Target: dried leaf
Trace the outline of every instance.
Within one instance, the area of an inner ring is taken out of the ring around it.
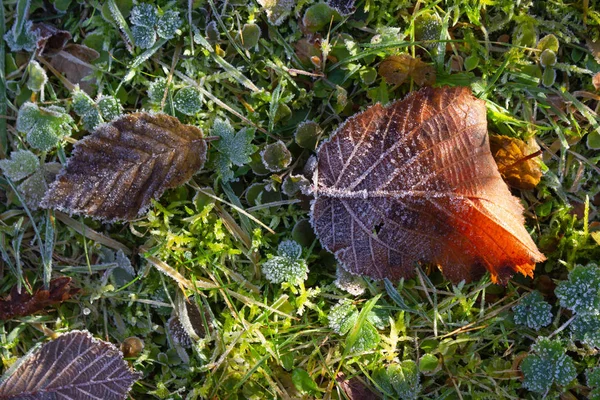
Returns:
[[[89,94],[93,91],[92,84],[84,79],[93,71],[93,67],[90,63],[99,57],[99,52],[84,45],[81,45],[72,43],[67,45],[60,51],[59,51],[52,56],[50,63],[56,70],[60,72],[74,85],[78,85],[84,91]]]
[[[364,384],[360,379],[356,377],[349,379],[348,380],[344,374],[340,372],[337,376],[336,380],[344,392],[347,398],[351,400],[376,400],[380,398]]]
[[[379,73],[385,80],[389,84],[402,84],[410,77],[420,86],[435,84],[435,71],[433,67],[420,60],[420,58],[414,58],[407,54],[400,54],[391,56],[382,61],[379,66]]]
[[[136,113],[126,115],[107,124],[99,126],[93,133],[76,144],[72,156],[51,186],[41,206],[94,217],[107,220],[131,220],[147,208],[152,198],[158,198],[167,189],[179,186],[187,181],[203,166],[206,156],[206,144],[202,137],[201,130],[193,126],[181,124],[177,119],[163,114],[151,115],[144,113]]]
[[[111,343],[95,339],[86,331],[71,331],[43,345],[36,351],[24,357],[0,384],[0,398],[29,400],[42,399],[51,399],[92,400],[96,399],[111,400],[125,399],[133,383],[140,378],[141,374],[131,371],[118,349]]]
[[[542,175],[541,166],[540,148],[532,137],[528,142],[506,136],[490,135],[490,146],[492,154],[498,166],[499,171],[504,179],[509,185],[522,190],[531,190],[535,188],[540,181]]]
[[[80,291],[79,289],[71,286],[71,278],[67,277],[59,277],[50,281],[48,290],[41,288],[37,289],[33,295],[28,293],[23,288],[20,294],[16,285],[11,290],[10,294],[4,299],[0,301],[0,320],[8,320],[13,318],[26,316],[34,314],[48,307],[59,304],[67,300]]]
[[[376,279],[408,277],[414,274],[415,263],[420,261],[439,265],[448,279],[454,282],[473,279],[489,269],[493,282],[505,283],[515,271],[531,276],[536,262],[545,260],[523,226],[522,207],[517,199],[512,197],[501,177],[489,150],[485,103],[473,97],[468,88],[426,88],[386,107],[377,104],[347,121],[318,151],[318,165],[314,175],[315,197],[311,212],[312,223],[323,246],[334,253],[344,268],[354,274],[367,275]]]
[[[72,37],[69,31],[61,30],[50,24],[41,22],[43,23],[36,23],[32,25],[32,30],[37,32],[37,48],[40,55],[50,55],[55,54],[63,49],[67,43]]]
[[[594,87],[596,90],[600,90],[600,72],[598,73],[596,73],[592,78],[592,83]]]

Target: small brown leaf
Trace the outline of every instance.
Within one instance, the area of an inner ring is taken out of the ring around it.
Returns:
[[[79,289],[70,286],[71,278],[67,277],[60,277],[50,281],[48,290],[40,288],[32,295],[28,293],[23,289],[19,294],[16,284],[11,290],[9,296],[0,301],[0,320],[8,320],[17,317],[21,317],[34,314],[48,307],[59,304],[67,300],[80,291]]]
[[[124,400],[133,383],[141,377],[140,373],[132,371],[124,360],[120,351],[111,343],[95,339],[86,331],[72,331],[58,337],[57,339],[47,342],[34,352],[28,354],[16,364],[16,368],[9,372],[9,376],[0,383],[0,399],[45,400],[53,399],[104,400]]]
[[[334,254],[342,266],[351,273],[379,279],[396,279],[413,276],[416,262],[437,264],[451,281],[472,280],[488,269],[493,282],[505,283],[515,271],[532,277],[536,262],[545,260],[523,225],[522,205],[510,192],[500,175],[489,148],[485,103],[473,97],[469,88],[425,88],[385,107],[378,104],[349,119],[318,149],[318,164],[313,178],[315,198],[311,210],[311,220],[322,245]]]
[[[64,75],[72,84],[77,85],[84,91],[89,94],[93,91],[92,84],[84,79],[93,71],[93,67],[90,63],[99,57],[99,52],[84,45],[81,45],[72,43],[67,45],[61,50],[55,53],[51,58],[50,63],[56,70]]]
[[[347,398],[351,400],[376,400],[380,398],[364,384],[361,380],[356,377],[350,379],[346,379],[346,376],[341,372],[337,374],[336,380],[344,392]]]
[[[402,84],[410,77],[420,86],[435,84],[435,71],[433,67],[425,63],[418,58],[414,58],[407,54],[396,55],[390,56],[380,63],[378,73],[385,79],[388,84]]]
[[[540,181],[542,175],[541,166],[540,148],[532,137],[528,142],[506,136],[494,135],[490,135],[490,145],[492,154],[498,166],[499,171],[504,179],[509,185],[522,190],[531,190],[535,188]]]
[[[72,39],[71,34],[67,31],[61,30],[50,24],[46,23],[37,23],[32,25],[32,31],[37,32],[37,48],[40,55],[51,55],[63,50],[68,41]]]
[[[52,184],[42,203],[42,207],[59,209],[71,213],[81,214],[107,220],[131,220],[147,208],[152,198],[156,199],[167,189],[179,186],[188,181],[204,164],[206,157],[206,144],[202,137],[201,130],[193,126],[181,124],[176,118],[163,114],[151,115],[144,113],[132,113],[100,126],[90,135],[77,143],[67,164]]]
[[[592,79],[592,83],[594,87],[596,90],[600,90],[600,72],[594,75]]]

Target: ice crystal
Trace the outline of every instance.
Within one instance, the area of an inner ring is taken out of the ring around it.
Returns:
[[[9,159],[0,160],[0,168],[6,177],[14,181],[19,181],[34,173],[39,167],[39,161],[36,155],[27,150],[19,150],[11,153],[11,158]]]
[[[198,90],[192,87],[185,87],[179,90],[178,90],[174,97],[173,101],[175,109],[183,114],[192,116],[198,113],[201,109],[202,105],[202,101],[200,93]]]
[[[564,386],[570,383],[577,375],[573,360],[565,354],[565,350],[559,340],[552,340],[541,336],[532,347],[532,353],[525,357],[521,365],[521,369],[524,375],[523,386],[532,391],[544,394],[548,392],[553,383]]]
[[[328,315],[328,325],[333,331],[341,335],[345,335],[356,324],[359,314],[357,309],[349,299],[342,299],[336,305],[332,307]]]
[[[543,300],[542,293],[535,291],[522,298],[520,304],[514,307],[513,307],[515,323],[526,326],[537,331],[542,327],[549,325],[552,319],[551,306],[550,304]]]
[[[168,10],[161,16],[158,22],[157,31],[158,36],[165,39],[170,39],[174,37],[177,31],[180,27],[182,23],[181,19],[178,11]]]
[[[591,263],[586,266],[578,265],[569,273],[568,280],[560,282],[555,291],[556,296],[559,298],[561,306],[569,309],[579,314],[600,315],[600,268],[595,264]]]

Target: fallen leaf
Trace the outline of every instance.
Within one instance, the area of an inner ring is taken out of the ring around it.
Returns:
[[[402,84],[410,77],[420,86],[435,84],[435,71],[433,67],[422,61],[418,58],[414,58],[407,54],[391,55],[380,63],[378,72],[385,80],[389,84]]]
[[[600,72],[594,75],[592,79],[592,83],[594,87],[596,90],[600,90]]]
[[[96,399],[111,400],[125,399],[133,383],[141,377],[140,373],[132,371],[124,360],[120,351],[110,343],[93,338],[88,331],[71,331],[45,344],[16,363],[17,368],[8,372],[9,376],[0,384],[0,399],[67,399],[90,400]]]
[[[37,35],[37,48],[40,55],[46,56],[55,54],[63,49],[67,43],[72,37],[69,31],[61,30],[50,24],[46,23],[37,23],[32,25],[32,31],[35,31]]]
[[[524,227],[523,208],[502,180],[489,149],[485,103],[473,97],[469,89],[464,87],[425,88],[385,107],[378,104],[349,119],[318,149],[318,164],[313,178],[315,199],[311,208],[311,220],[322,245],[334,254],[345,269],[353,274],[366,275],[376,279],[411,277],[417,262],[437,264],[451,281],[472,280],[488,269],[493,282],[505,283],[515,271],[532,277],[536,262],[545,260]]]
[[[58,209],[70,213],[81,214],[110,221],[117,220],[131,220],[147,208],[152,198],[156,199],[167,189],[179,186],[188,181],[204,164],[206,157],[206,144],[203,139],[201,130],[193,126],[181,124],[176,118],[162,114],[152,115],[144,113],[133,113],[121,117],[107,124],[100,125],[92,134],[77,142],[68,163],[52,184],[42,203],[42,207]]]
[[[48,289],[39,288],[32,295],[23,289],[19,293],[16,284],[11,290],[10,294],[4,299],[0,301],[0,320],[8,320],[13,318],[26,316],[34,314],[48,307],[59,304],[67,300],[80,291],[79,289],[71,286],[71,278],[67,277],[61,277],[50,280]]]
[[[490,135],[490,146],[492,154],[497,164],[501,175],[508,184],[513,187],[524,190],[531,190],[535,188],[540,181],[542,175],[541,166],[541,153],[539,147],[533,138],[526,142],[520,139],[497,135]]]
[[[99,52],[84,45],[81,45],[72,43],[67,45],[60,51],[54,54],[50,59],[50,63],[57,71],[61,73],[74,85],[78,85],[86,93],[91,94],[93,90],[92,84],[84,79],[92,72],[94,68],[90,63],[99,57]]]
[[[347,398],[351,400],[376,400],[380,398],[364,384],[360,379],[356,377],[349,379],[348,380],[344,374],[340,372],[336,377],[336,381],[340,386],[344,392]]]

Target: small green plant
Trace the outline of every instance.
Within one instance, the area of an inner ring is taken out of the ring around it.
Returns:
[[[9,159],[0,160],[0,168],[6,177],[14,181],[18,181],[27,177],[34,173],[40,166],[39,160],[35,154],[27,150],[19,150],[11,153],[11,158]]]
[[[273,283],[288,283],[292,285],[298,285],[303,284],[307,277],[308,269],[305,259],[301,259],[302,247],[296,242],[292,240],[285,240],[280,243],[278,249],[278,255],[271,258],[267,261],[263,263],[262,268],[263,273],[268,280]]]
[[[36,47],[38,34],[32,30],[32,22],[27,19],[29,13],[31,0],[19,0],[17,3],[15,18],[12,28],[4,35],[4,39],[13,53],[22,50],[32,52]]]
[[[217,151],[214,162],[218,174],[223,181],[227,182],[233,180],[235,176],[233,166],[241,167],[247,164],[251,161],[251,155],[255,150],[255,146],[251,145],[254,138],[254,130],[247,128],[242,128],[236,133],[228,120],[217,118],[214,122],[211,131],[211,135],[220,138],[214,143],[214,147]]]
[[[551,306],[550,304],[543,300],[542,293],[535,291],[523,297],[517,306],[513,307],[515,323],[526,326],[537,331],[541,328],[550,324],[552,319]]]
[[[93,130],[101,124],[105,122],[109,122],[119,117],[122,113],[122,109],[119,101],[115,97],[109,96],[99,96],[97,100],[95,101],[83,91],[76,87],[72,97],[72,107],[76,114],[81,117],[85,129],[89,131]]]
[[[254,48],[258,43],[261,36],[261,31],[259,26],[255,24],[245,24],[242,29],[240,37],[241,39],[241,43],[244,48],[248,50]]]
[[[600,400],[600,367],[596,367],[588,370],[586,374],[587,381],[587,385],[591,388],[593,388],[589,395],[589,400]]]
[[[34,92],[38,92],[42,90],[48,79],[45,71],[37,61],[30,61],[27,68],[28,75],[27,88]]]
[[[181,26],[182,22],[178,11],[170,10],[164,11],[160,16],[158,9],[153,5],[146,3],[140,3],[133,8],[130,16],[130,20],[133,25],[131,31],[133,39],[136,45],[143,49],[150,49],[156,42],[157,36],[163,39],[171,39],[176,36],[177,31]]]
[[[294,136],[296,142],[299,146],[307,149],[314,150],[322,133],[320,126],[316,122],[308,120],[303,122],[299,124]]]
[[[330,309],[327,319],[328,318],[329,327],[338,334],[343,335],[347,334],[357,321],[359,313],[355,305],[349,299],[343,299]]]
[[[73,124],[72,118],[67,114],[63,108],[57,106],[41,107],[33,103],[27,102],[21,106],[17,117],[16,130],[26,135],[26,139],[30,146],[41,151],[48,151],[57,146],[64,137],[70,136]]]
[[[523,386],[532,391],[546,395],[554,384],[562,386],[568,385],[577,375],[575,367],[572,358],[565,354],[565,349],[560,340],[552,340],[541,336],[532,347],[532,353],[525,357],[521,365],[521,369],[524,375]]]
[[[268,145],[260,153],[263,165],[268,170],[272,172],[277,172],[282,170],[286,168],[290,165],[292,158],[291,154],[284,143],[280,140],[276,142]]]
[[[316,33],[329,26],[331,20],[334,16],[335,12],[328,4],[324,3],[318,3],[310,6],[305,12],[302,20],[304,27],[308,32],[312,33]]]
[[[560,301],[560,305],[580,315],[600,315],[600,268],[595,264],[591,263],[585,266],[579,264],[569,273],[568,280],[560,282],[555,291],[556,295]]]
[[[173,104],[175,109],[180,112],[186,115],[192,116],[196,114],[201,110],[202,106],[202,101],[200,92],[196,89],[192,87],[185,87],[178,90],[173,99]]]
[[[375,371],[373,375],[373,379],[384,392],[387,398],[398,398],[404,400],[416,400],[421,391],[419,371],[415,362],[411,360],[406,360],[399,363],[395,363],[388,365],[386,369],[381,368]]]

